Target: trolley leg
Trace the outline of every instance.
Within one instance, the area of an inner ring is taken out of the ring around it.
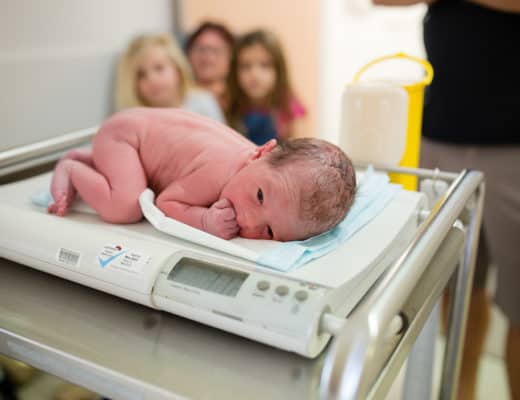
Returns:
[[[451,294],[448,319],[446,342],[440,386],[439,398],[443,400],[452,400],[456,399],[460,366],[464,340],[467,315],[471,290],[479,236],[480,222],[482,216],[483,200],[483,189],[482,187],[477,196],[476,206],[470,211],[469,222],[467,226],[467,235],[463,253],[451,286]]]

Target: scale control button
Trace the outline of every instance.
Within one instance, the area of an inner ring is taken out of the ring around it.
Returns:
[[[288,294],[289,292],[289,288],[287,286],[283,285],[276,287],[276,293],[280,296],[284,296]]]
[[[298,300],[303,302],[304,301],[308,298],[308,292],[304,290],[298,290],[295,294],[295,298]]]
[[[265,291],[269,289],[270,285],[269,281],[264,280],[257,282],[257,288],[261,291]]]

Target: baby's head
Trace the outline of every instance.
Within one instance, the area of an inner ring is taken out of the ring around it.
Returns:
[[[284,171],[299,182],[300,192],[300,202],[299,215],[301,222],[305,227],[305,237],[317,235],[330,229],[339,223],[345,216],[353,201],[356,187],[355,172],[351,161],[340,148],[326,141],[312,138],[301,138],[280,143],[267,157],[268,163],[275,169]]]
[[[345,216],[352,203],[356,186],[355,172],[352,163],[344,153],[336,146],[323,140],[310,138],[292,139],[276,146],[274,141],[269,142],[263,146],[259,147],[256,154],[248,165],[238,172],[222,191],[222,197],[229,198],[235,209],[237,221],[241,229],[239,235],[247,238],[262,239],[273,239],[281,241],[302,240],[329,230],[341,221]]]
[[[189,64],[175,41],[167,34],[150,34],[136,37],[129,45],[119,61],[117,73],[116,90],[116,106],[117,110],[138,106],[161,107],[168,107],[177,106],[181,103],[189,88],[193,86]]]

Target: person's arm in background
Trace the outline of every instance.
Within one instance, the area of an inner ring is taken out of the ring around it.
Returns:
[[[520,13],[520,0],[469,0],[469,1],[479,5],[488,7],[497,10],[501,11],[506,12]]]
[[[520,0],[468,0],[469,2],[494,9],[499,11],[520,13]],[[377,5],[392,6],[405,6],[419,4],[421,3],[430,4],[434,3],[437,0],[372,0],[373,4]]]
[[[420,3],[431,4],[435,2],[437,0],[372,0],[373,4],[377,5],[396,6],[406,6],[420,4]]]

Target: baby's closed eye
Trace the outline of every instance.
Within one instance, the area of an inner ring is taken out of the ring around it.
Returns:
[[[262,189],[259,188],[257,192],[257,198],[261,205],[262,203],[263,205],[264,198]]]

